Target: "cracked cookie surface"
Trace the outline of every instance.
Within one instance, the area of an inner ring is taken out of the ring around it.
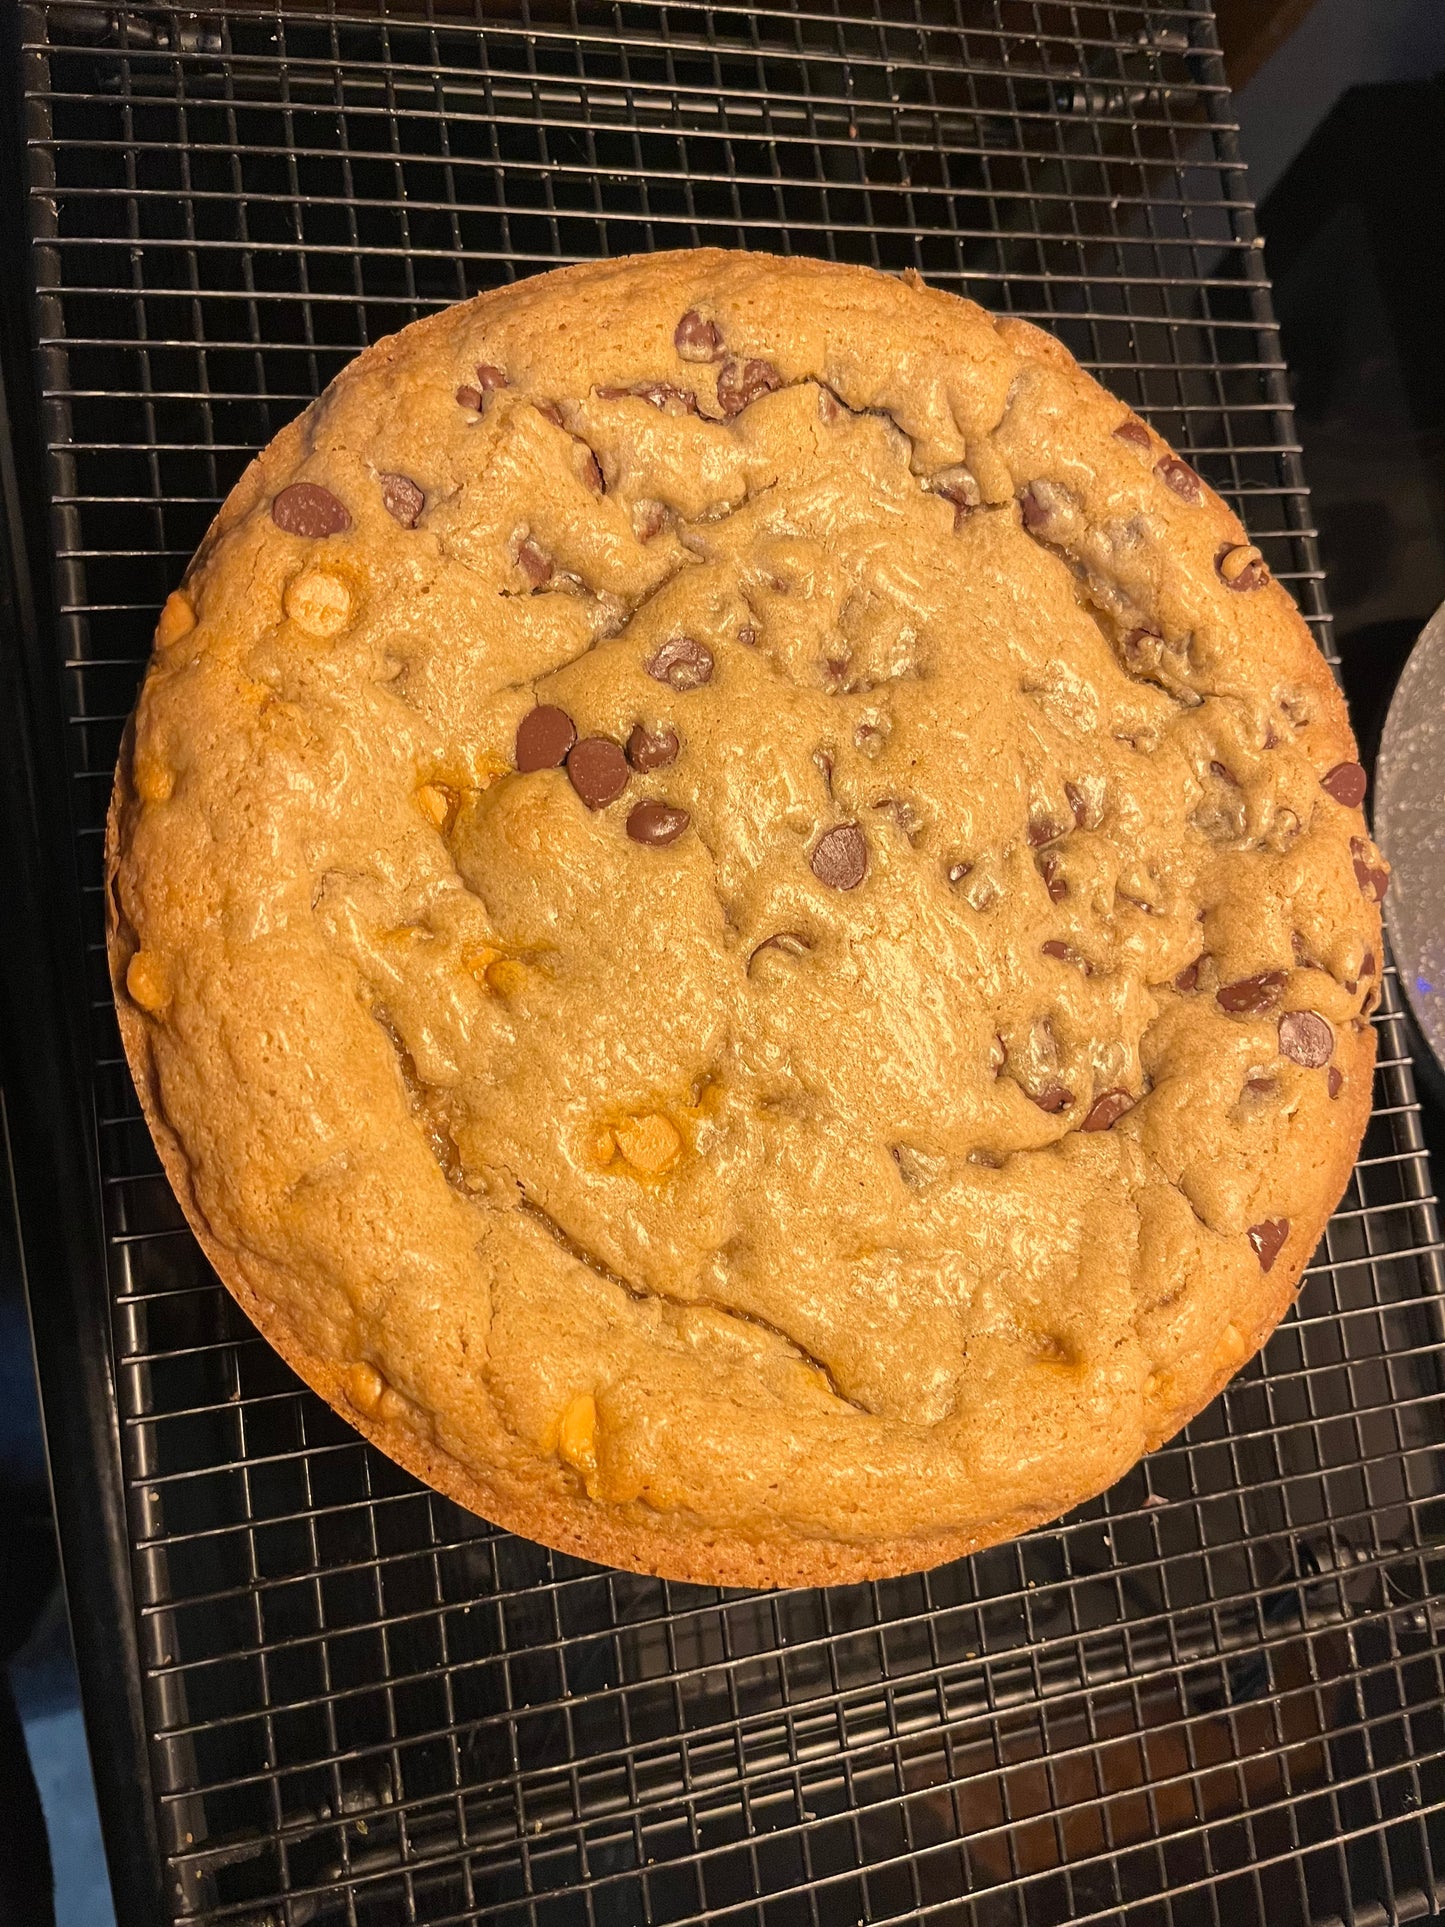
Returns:
[[[109,834],[112,968],[124,1040],[167,1172],[221,1278],[302,1376],[390,1453],[470,1508],[557,1547],[621,1565],[717,1583],[820,1583],[921,1567],[1022,1530],[1104,1487],[1211,1398],[1278,1321],[1345,1182],[1368,1112],[1385,866],[1360,815],[1364,781],[1339,695],[1299,615],[1238,522],[1187,465],[1044,334],[913,282],[820,263],[697,251],[562,270],[445,311],[368,350],[245,472],[165,611],[118,773]]]

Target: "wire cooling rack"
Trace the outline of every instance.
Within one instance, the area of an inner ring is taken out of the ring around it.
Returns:
[[[783,11],[593,0],[174,8],[51,2],[16,13],[40,450],[54,564],[52,658],[65,715],[45,743],[66,772],[90,966],[89,1065],[108,1275],[93,1316],[108,1323],[129,1562],[116,1622],[135,1632],[142,1739],[96,1730],[104,1782],[139,1785],[157,1888],[172,1919],[264,1927],[480,1921],[508,1927],[793,1927],[905,1921],[1011,1927],[1090,1921],[1374,1927],[1435,1912],[1445,1892],[1440,1254],[1394,983],[1387,978],[1374,1123],[1294,1315],[1188,1434],[1059,1526],[923,1577],[821,1593],[729,1594],[604,1572],[496,1532],[401,1474],[295,1381],[214,1282],[160,1174],[119,1053],[101,947],[101,835],[111,768],[158,607],[245,462],[365,344],[438,305],[559,260],[705,242],[811,253],[902,270],[1041,321],[1189,456],[1240,513],[1327,643],[1326,617],[1267,288],[1207,9],[991,0],[802,0]],[[51,1403],[66,1396],[61,1360],[42,1360]],[[92,1637],[86,1687],[106,1687]]]

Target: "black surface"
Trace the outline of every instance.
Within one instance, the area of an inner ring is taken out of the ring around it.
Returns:
[[[1343,96],[1266,200],[1258,213],[1295,406],[1295,421],[1321,538],[1345,687],[1366,767],[1372,768],[1396,680],[1425,624],[1445,598],[1445,397],[1438,289],[1445,285],[1445,76],[1427,80],[1355,87]],[[1445,1080],[1406,1009],[1403,1020],[1419,1079],[1422,1125],[1435,1172],[1445,1168]]]
[[[73,820],[89,992],[59,976],[97,1129],[98,1183],[41,1117],[32,1160],[56,1159],[61,1219],[103,1210],[107,1275],[45,1248],[32,1277],[67,1277],[68,1326],[41,1319],[47,1403],[64,1404],[70,1337],[113,1357],[118,1466],[104,1413],[60,1442],[69,1464],[124,1483],[128,1576],[96,1544],[91,1584],[139,1639],[146,1748],[120,1694],[97,1732],[154,1817],[173,1916],[245,1923],[791,1923],[840,1921],[1292,1923],[1416,1918],[1441,1898],[1445,1736],[1436,1603],[1442,1581],[1440,1252],[1393,982],[1386,984],[1375,1122],[1295,1314],[1189,1434],[1057,1527],[920,1579],[783,1597],[722,1594],[598,1571],[491,1531],[392,1468],[295,1382],[222,1293],[178,1220],[121,1066],[100,951],[99,829],[114,751],[159,604],[243,462],[365,342],[442,302],[559,258],[698,240],[812,251],[901,268],[1047,322],[1240,507],[1271,563],[1327,635],[1278,348],[1206,12],[962,1],[765,15],[578,2],[487,25],[265,12],[23,7],[27,192],[55,606],[32,704],[57,881],[69,882],[55,826]],[[151,1921],[135,1883],[117,1900],[122,1927]]]

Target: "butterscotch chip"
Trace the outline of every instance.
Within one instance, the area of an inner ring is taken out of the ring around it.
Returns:
[[[155,639],[158,647],[169,647],[191,632],[196,627],[196,613],[190,598],[182,589],[171,592],[162,608],[157,626]]]
[[[216,1270],[303,1378],[459,1505],[578,1556],[714,1586],[859,1581],[959,1557],[1098,1494],[1236,1371],[1282,1313],[1349,1173],[1371,1089],[1386,861],[1364,831],[1362,770],[1333,679],[1247,532],[1179,454],[1034,329],[910,281],[820,262],[703,251],[594,263],[497,290],[378,343],[262,456],[169,602],[116,781],[107,893],[119,1024],[160,1152]]]
[[[330,638],[347,625],[352,611],[351,591],[341,578],[327,570],[313,569],[298,575],[287,586],[283,599],[286,614],[305,632],[320,639]]]
[[[151,951],[139,950],[130,958],[125,974],[125,988],[138,1007],[152,1013],[161,1011],[170,1000],[169,974],[161,958]]]

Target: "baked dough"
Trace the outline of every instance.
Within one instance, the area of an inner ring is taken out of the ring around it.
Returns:
[[[506,1527],[587,1558],[707,1584],[821,1584],[922,1568],[1017,1533],[1103,1489],[1210,1400],[1280,1319],[1348,1176],[1369,1108],[1386,868],[1359,813],[1365,783],[1339,694],[1298,613],[1229,509],[1048,335],[921,284],[821,262],[696,250],[562,269],[434,315],[366,351],[245,471],[167,607],[119,766],[109,826],[110,950],[122,1036],[161,1158],[197,1236],[227,1287],[295,1370],[382,1449],[454,1499]]]

